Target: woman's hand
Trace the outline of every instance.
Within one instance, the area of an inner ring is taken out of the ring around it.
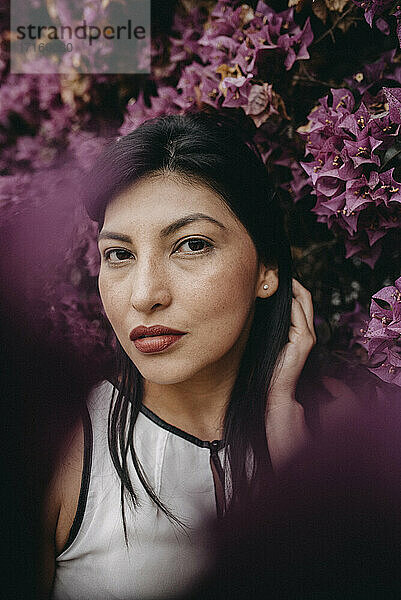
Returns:
[[[267,401],[265,422],[267,439],[273,468],[278,468],[288,460],[309,438],[309,433],[305,424],[303,408],[295,399],[295,391],[298,380],[309,353],[316,342],[316,336],[313,324],[313,307],[311,295],[297,280],[293,279],[293,296],[291,314],[291,324],[289,332],[289,339],[274,370],[270,391]]]
[[[292,279],[293,285],[293,296],[291,312],[291,324],[289,332],[289,341],[284,348],[281,357],[276,366],[272,379],[267,408],[268,410],[282,401],[286,401],[295,400],[295,391],[299,377],[309,354],[316,341],[316,336],[313,323],[313,307],[311,293],[299,283],[296,279]]]

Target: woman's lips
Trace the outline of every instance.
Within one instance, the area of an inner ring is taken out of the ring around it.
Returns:
[[[186,334],[164,334],[166,335],[161,335],[139,338],[133,340],[135,346],[140,352],[145,353],[150,353],[159,352],[164,350],[173,344]]]

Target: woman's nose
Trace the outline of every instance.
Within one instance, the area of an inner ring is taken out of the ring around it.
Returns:
[[[169,305],[171,301],[170,284],[169,286],[167,270],[161,262],[148,258],[144,258],[138,260],[135,266],[131,282],[131,296],[130,301],[133,308],[139,312],[147,313]]]

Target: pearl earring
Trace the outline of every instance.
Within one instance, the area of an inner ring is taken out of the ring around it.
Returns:
[[[263,289],[267,290],[269,286],[267,285],[269,284],[264,284],[263,287]]]

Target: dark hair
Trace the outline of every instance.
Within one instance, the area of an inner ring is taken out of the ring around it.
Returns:
[[[232,494],[229,508],[237,505],[266,483],[272,472],[265,431],[265,406],[273,370],[281,351],[288,340],[292,297],[292,267],[290,246],[284,229],[283,216],[277,196],[270,187],[266,168],[255,145],[241,134],[239,128],[226,116],[199,111],[178,115],[166,115],[148,120],[131,133],[118,139],[106,148],[91,177],[90,192],[85,202],[89,216],[102,227],[106,207],[111,198],[142,177],[172,173],[190,183],[202,182],[221,196],[245,227],[253,241],[259,257],[265,264],[278,267],[279,286],[275,294],[265,299],[257,298],[252,326],[225,415],[223,439],[228,450],[227,455],[231,472]],[[169,517],[179,522],[158,497],[148,482],[133,446],[133,429],[142,403],[143,385],[141,374],[117,341],[118,379],[115,384],[109,418],[109,446],[113,462],[121,480],[121,496],[125,534],[124,491],[128,491],[132,504],[137,506],[137,498],[128,473],[127,460],[130,453],[139,478],[150,497]],[[251,475],[247,471],[247,457],[250,451],[253,455],[253,467]]]

